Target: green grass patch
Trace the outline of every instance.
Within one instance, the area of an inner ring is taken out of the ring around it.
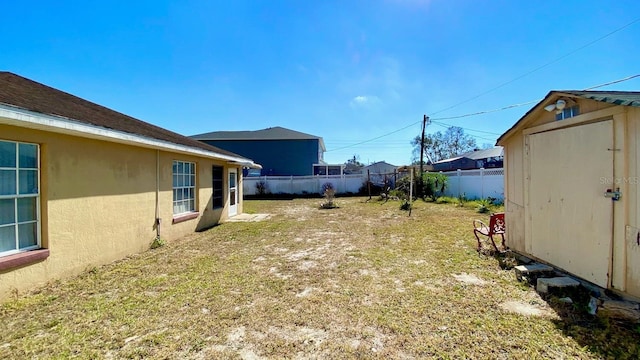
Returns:
[[[524,359],[571,358],[596,359],[607,358],[634,359],[639,357],[640,334],[637,325],[586,316],[557,302],[545,301],[530,287],[516,282],[513,272],[502,269],[499,259],[477,254],[471,229],[473,218],[488,222],[489,214],[478,214],[472,200],[456,207],[458,198],[440,198],[435,202],[414,201],[411,215],[399,209],[400,201],[377,202],[360,197],[339,199],[340,208],[318,210],[319,199],[267,200],[245,201],[244,212],[273,214],[266,222],[229,223],[177,240],[167,241],[164,246],[109,265],[91,269],[77,277],[53,283],[0,305],[0,358],[144,358],[153,359],[252,358],[505,358]],[[540,311],[539,315],[523,315],[506,310],[508,303],[524,304]]]

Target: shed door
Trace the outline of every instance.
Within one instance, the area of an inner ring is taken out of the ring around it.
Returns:
[[[529,135],[529,182],[527,227],[529,227],[531,255],[603,287],[607,287],[609,266],[611,255],[612,229],[612,199],[603,197],[608,185],[607,180],[613,177],[613,135],[612,120]]]

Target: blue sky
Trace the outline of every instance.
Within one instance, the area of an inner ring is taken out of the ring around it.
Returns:
[[[539,100],[551,90],[583,89],[640,73],[640,2],[634,0],[607,2],[586,0],[546,1],[493,0],[249,1],[66,1],[12,1],[4,4],[0,31],[3,41],[0,70],[10,71],[184,135],[223,130],[256,130],[277,125],[323,137],[327,146],[326,161],[338,164],[357,154],[364,163],[384,160],[399,166],[411,162],[411,139],[419,134],[423,113],[438,121],[427,128],[427,133],[446,130],[442,123],[463,127],[480,145],[493,142],[534,104],[460,119],[442,120],[450,117]],[[601,89],[606,90],[640,90],[640,77]]]

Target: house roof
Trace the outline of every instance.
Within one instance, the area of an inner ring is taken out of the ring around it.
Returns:
[[[25,110],[41,114],[49,115],[64,121],[130,134],[139,137],[158,140],[162,143],[169,143],[193,149],[213,157],[220,156],[229,160],[252,162],[248,159],[228,151],[214,147],[118,112],[67,93],[9,72],[0,72],[0,104],[5,105],[14,110]]]
[[[456,156],[458,157],[454,157],[446,159],[441,160],[433,163],[435,166],[435,164],[439,164],[446,163],[461,159],[465,158],[470,159],[470,158],[463,156]]]
[[[363,167],[364,169],[369,168],[376,167],[380,166],[397,167],[397,166],[390,164],[385,161],[380,161],[373,163],[369,165]]]
[[[500,146],[498,147],[493,147],[493,148],[477,150],[468,152],[460,155],[460,157],[466,157],[470,159],[475,160],[483,159],[493,157],[499,157],[504,155],[504,149]]]
[[[250,131],[217,131],[189,136],[193,139],[198,140],[236,141],[241,140],[312,140],[316,139],[319,140],[323,150],[325,150],[324,142],[322,137],[312,135],[296,131],[278,126],[260,130]]]
[[[618,105],[640,107],[640,92],[630,91],[591,91],[569,90],[555,90],[549,92],[545,97],[522,116],[515,124],[499,137],[496,143],[498,145],[502,144],[503,140],[511,135],[515,129],[519,127],[531,113],[551,103],[550,99],[553,99],[564,96],[598,101]]]
[[[464,158],[467,158],[472,160],[476,160],[488,158],[493,157],[499,157],[504,155],[504,151],[502,147],[492,147],[494,148],[486,149],[476,150],[464,153],[455,157],[450,158],[441,160],[434,163],[434,164],[438,164],[450,162]]]

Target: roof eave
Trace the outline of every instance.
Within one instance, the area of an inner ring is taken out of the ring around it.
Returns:
[[[508,138],[515,134],[517,129],[525,122],[525,119],[529,117],[529,115],[535,112],[539,109],[543,108],[544,103],[546,107],[546,103],[551,96],[560,92],[556,91],[550,91],[546,96],[524,114],[520,119],[515,122],[513,126],[500,136],[496,141],[496,146],[504,146],[504,141]]]
[[[233,163],[260,166],[251,160],[246,158],[228,155],[175,143],[93,125],[86,124],[72,119],[39,113],[8,105],[0,104],[0,124],[4,124],[24,127],[46,131],[106,141],[175,152],[221,160]]]

